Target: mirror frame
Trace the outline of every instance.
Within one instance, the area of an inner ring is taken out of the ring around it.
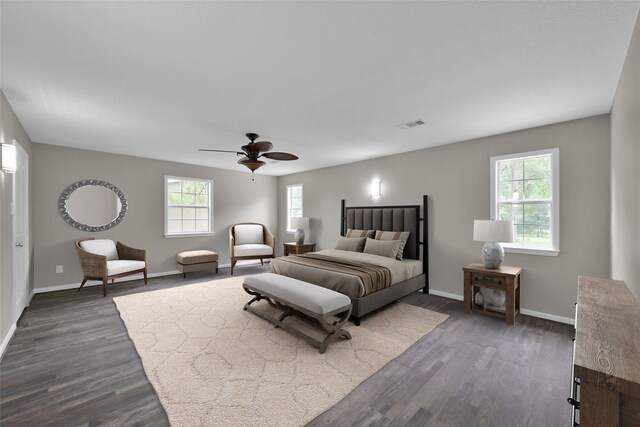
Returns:
[[[82,231],[93,232],[105,231],[114,227],[122,221],[128,210],[128,204],[122,191],[113,185],[107,182],[99,180],[80,180],[68,186],[62,193],[58,202],[58,210],[64,220],[71,226]],[[86,186],[98,186],[106,188],[114,192],[121,202],[121,208],[118,216],[108,224],[93,226],[80,223],[74,220],[67,209],[67,202],[72,193],[76,190]]]

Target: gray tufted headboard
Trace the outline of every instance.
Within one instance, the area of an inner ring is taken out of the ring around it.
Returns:
[[[341,236],[346,235],[346,229],[382,230],[387,231],[409,231],[410,233],[404,252],[404,258],[420,260],[420,245],[423,245],[423,272],[426,276],[428,287],[428,258],[427,207],[428,195],[423,195],[423,217],[420,216],[420,205],[383,206],[347,207],[344,200],[341,201]],[[423,228],[421,233],[419,222],[423,222]]]

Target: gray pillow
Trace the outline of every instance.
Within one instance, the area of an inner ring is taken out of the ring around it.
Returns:
[[[375,232],[375,230],[371,230],[351,229],[347,229],[346,237],[365,237],[374,238]]]
[[[362,252],[364,248],[366,237],[347,237],[339,236],[336,244],[335,249],[342,250],[358,252]]]
[[[376,240],[388,241],[399,240],[400,244],[398,251],[396,255],[396,259],[401,260],[403,259],[403,252],[407,241],[410,234],[410,232],[402,232],[386,231],[376,230],[375,237]]]
[[[390,258],[396,258],[399,246],[402,243],[398,240],[388,241],[378,240],[367,238],[363,252],[366,253],[378,255]]]

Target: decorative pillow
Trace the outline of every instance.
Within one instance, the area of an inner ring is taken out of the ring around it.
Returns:
[[[358,252],[362,252],[364,248],[366,237],[345,237],[339,236],[336,244],[335,249],[342,250]]]
[[[390,258],[396,258],[397,253],[399,247],[401,243],[399,240],[391,241],[385,241],[368,238],[367,237],[363,253],[366,253],[378,255]]]
[[[107,261],[115,260],[119,259],[115,243],[111,240],[107,239],[94,239],[90,240],[86,240],[79,243],[82,249],[93,254],[105,256],[107,257]]]
[[[256,224],[239,224],[234,226],[234,245],[255,244],[264,244],[264,233],[262,225]]]
[[[369,230],[351,229],[347,229],[346,237],[363,237],[374,238],[375,232],[375,230]]]
[[[396,257],[399,261],[403,259],[403,252],[407,241],[410,234],[410,232],[400,232],[386,231],[376,230],[375,237],[376,240],[389,241],[393,240],[397,240],[401,241]]]

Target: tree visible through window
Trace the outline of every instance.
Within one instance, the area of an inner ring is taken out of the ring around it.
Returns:
[[[538,249],[557,250],[558,245],[557,190],[557,163],[558,149],[496,157],[492,157],[492,218],[503,220],[512,220],[514,224],[515,243],[510,245],[505,243],[504,247],[517,247]]]
[[[291,226],[291,218],[301,217],[303,216],[303,212],[302,208],[303,204],[303,188],[302,184],[298,184],[294,185],[287,185],[287,231],[294,231]]]
[[[212,180],[165,176],[165,235],[169,236],[201,234],[212,234],[212,192],[213,184]]]

